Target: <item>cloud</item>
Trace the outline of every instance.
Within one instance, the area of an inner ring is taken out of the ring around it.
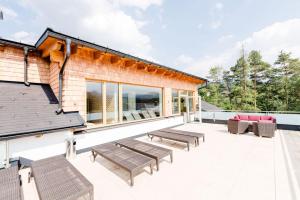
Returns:
[[[218,10],[222,10],[223,8],[223,4],[221,2],[217,2],[215,5],[215,8]]]
[[[13,34],[12,34],[10,38],[13,40],[21,42],[30,44],[34,44],[35,41],[36,43],[35,37],[36,39],[36,34],[32,33],[29,33],[25,31],[20,31],[18,32],[17,32]]]
[[[231,34],[227,34],[229,35],[224,35],[219,38],[218,41],[220,43],[222,43],[232,40],[234,36]]]
[[[121,4],[119,5],[130,6],[137,7],[144,10],[148,8],[149,6],[154,5],[160,6],[162,4],[163,0],[112,0],[116,3]]]
[[[222,3],[218,2],[211,8],[210,13],[209,13],[212,19],[210,25],[211,28],[213,29],[217,29],[222,25],[223,17],[224,19],[223,13],[223,9],[224,5]]]
[[[217,29],[222,25],[222,21],[220,20],[215,20],[213,21],[212,21],[210,26],[211,26],[212,29]]]
[[[244,46],[246,53],[252,50],[259,50],[262,55],[264,60],[272,64],[273,64],[281,50],[292,52],[293,57],[300,57],[300,18],[296,18],[281,22],[277,22],[270,25],[258,31],[254,32],[248,37],[240,41],[233,43],[232,46],[221,53],[218,54],[208,55],[198,58],[194,58],[194,61],[192,65],[191,64],[185,65],[185,71],[203,76],[208,75],[208,71],[211,66],[223,66],[225,69],[235,64],[237,58],[239,57],[242,46]]]
[[[142,27],[148,22],[141,20],[139,20],[127,14],[122,10],[122,6],[129,6],[136,8],[145,9],[151,5],[160,5],[162,1],[160,0],[147,0],[143,1],[133,0],[90,0],[86,1],[74,0],[67,0],[62,4],[60,0],[46,0],[42,1],[38,0],[23,0],[23,5],[29,7],[36,15],[36,17],[32,23],[37,24],[42,29],[50,27],[57,31],[59,31],[92,42],[118,50],[133,54],[148,59],[152,59],[150,53],[152,49],[151,41],[149,36],[141,31]]]
[[[202,25],[201,23],[197,25],[197,27],[199,30],[203,28],[203,23]]]
[[[3,12],[3,18],[6,20],[10,20],[15,19],[18,15],[15,11],[11,9],[0,4],[0,10],[4,11]]]
[[[182,54],[176,58],[174,62],[174,65],[178,67],[187,66],[192,64],[194,60],[193,58],[184,54]]]

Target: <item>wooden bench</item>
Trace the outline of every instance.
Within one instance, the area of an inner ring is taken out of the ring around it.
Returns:
[[[35,182],[37,190],[40,200],[49,200],[58,199],[62,200],[66,199],[71,200],[83,199],[87,199],[94,200],[93,186],[75,167],[62,156],[56,156],[32,162],[31,171],[29,174],[29,180],[30,182],[30,177],[34,177]]]
[[[149,166],[151,174],[153,173],[153,165],[155,164],[155,160],[154,159],[140,154],[134,151],[116,146],[116,144],[112,143],[105,143],[107,144],[98,145],[92,148],[92,154],[95,161],[96,156],[99,155],[112,162],[130,173],[130,177],[131,185],[132,187],[134,184],[134,176],[135,176],[142,170],[147,166]]]
[[[122,147],[124,147],[142,154],[149,157],[154,158],[156,161],[157,172],[159,169],[159,160],[167,156],[170,156],[171,164],[173,161],[173,157],[172,150],[154,145],[143,142],[137,140],[131,139],[124,139],[126,140],[122,140],[115,142]]]
[[[190,148],[190,143],[194,143],[196,147],[196,141],[194,137],[192,137],[180,134],[174,133],[165,132],[159,131],[155,131],[148,133],[148,135],[152,141],[153,137],[157,137],[161,139],[165,139],[172,140],[178,142],[184,143],[187,145],[187,149],[189,152]]]
[[[198,145],[199,145],[199,138],[202,138],[203,142],[205,142],[205,134],[201,133],[193,132],[188,131],[178,130],[168,128],[166,129],[159,130],[164,132],[175,133],[180,134],[188,136],[195,137]]]

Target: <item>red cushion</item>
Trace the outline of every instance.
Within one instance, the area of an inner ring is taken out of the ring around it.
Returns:
[[[271,120],[259,120],[260,123],[273,123],[273,121]]]
[[[260,120],[273,120],[272,116],[260,116]]]
[[[235,117],[228,120],[236,121],[239,121],[241,119],[239,119]]]
[[[259,121],[260,120],[260,116],[250,115],[249,116],[249,120],[252,121]]]
[[[239,119],[242,120],[248,120],[248,115],[238,115]]]

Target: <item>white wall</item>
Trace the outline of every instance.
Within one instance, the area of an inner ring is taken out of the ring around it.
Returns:
[[[66,145],[65,140],[71,136],[72,136],[72,132],[68,131],[60,131],[62,132],[58,132],[45,134],[39,137],[35,136],[26,137],[17,139],[9,140],[9,152],[10,158],[23,157],[32,160],[36,160],[48,157],[65,153]]]
[[[32,160],[36,160],[57,155],[66,153],[66,140],[72,136],[72,132],[68,131],[60,131],[62,132],[51,133],[45,134],[39,137],[35,136],[26,137],[17,139],[9,140],[9,152],[10,158],[16,158],[21,157]],[[112,141],[119,139],[133,136],[164,128],[181,124],[183,123],[183,119],[182,115],[177,117],[165,118],[158,120],[130,125],[108,129],[90,133],[85,134],[75,135],[76,140],[78,144],[76,146],[77,150],[84,149],[95,145]],[[5,142],[0,142],[0,164],[5,158]]]
[[[160,129],[172,126],[178,125],[183,123],[183,119],[182,115],[177,117],[166,118],[159,120],[142,123],[136,124],[134,124],[122,127],[118,127],[111,129],[103,130],[86,134],[76,135],[77,146],[76,144],[77,151],[78,150],[90,147],[95,145],[112,141],[141,134]]]
[[[0,141],[0,168],[3,168],[4,167],[4,163],[6,158],[6,148],[5,141]]]

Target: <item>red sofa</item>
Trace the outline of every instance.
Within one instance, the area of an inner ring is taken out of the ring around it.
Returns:
[[[275,118],[271,116],[266,116],[248,115],[239,115],[241,114],[237,115],[233,118],[228,120],[228,131],[231,133],[237,134],[238,133],[245,133],[249,131],[253,131],[252,128],[252,124],[253,122],[268,123],[275,124],[275,128],[276,126],[276,118]]]
[[[265,116],[249,115],[237,115],[232,119],[237,120],[252,121],[258,121],[256,122],[262,121],[266,122],[269,121],[273,123],[276,123],[276,118],[271,116]]]

